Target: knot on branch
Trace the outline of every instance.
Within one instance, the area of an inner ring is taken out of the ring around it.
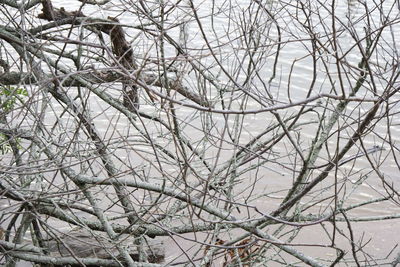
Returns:
[[[125,33],[117,18],[111,17],[109,15],[108,19],[116,23],[114,24],[105,25],[105,27],[108,31],[111,40],[113,52],[124,67],[129,68],[137,69],[137,65],[135,64],[132,50],[130,44],[126,41],[125,37]]]
[[[73,12],[66,11],[64,7],[59,8],[61,9],[55,8],[53,7],[51,1],[49,0],[43,0],[41,1],[42,5],[42,11],[43,13],[38,14],[38,18],[43,19],[50,21],[54,21],[67,18],[76,17],[85,17],[85,15],[80,11],[71,11]]]
[[[110,36],[112,47],[113,52],[120,63],[125,68],[129,70],[138,68],[134,61],[133,52],[130,45],[126,40],[124,31],[117,18],[111,17],[109,15],[108,19],[116,23],[106,25],[104,26],[107,30]],[[126,108],[132,112],[136,112],[139,108],[139,95],[137,86],[130,81],[123,84],[123,103]]]

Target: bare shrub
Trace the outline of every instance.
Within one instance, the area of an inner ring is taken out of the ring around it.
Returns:
[[[166,1],[86,0],[66,2],[0,0],[0,105],[1,198],[0,233],[1,263],[13,267],[21,260],[43,265],[148,266],[177,265],[213,266],[238,266],[306,264],[313,266],[342,264],[362,266],[399,263],[398,249],[399,197],[399,54],[400,18],[398,1],[202,1]]]

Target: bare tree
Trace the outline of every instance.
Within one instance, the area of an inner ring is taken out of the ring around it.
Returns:
[[[70,1],[32,0],[28,1],[0,0],[0,115],[1,189],[0,234],[1,262],[7,266],[16,266],[20,260],[40,265],[115,266],[156,266],[171,265],[206,266],[309,265],[313,266],[338,265],[362,266],[388,264],[395,266],[400,262],[398,242],[400,216],[399,181],[399,66],[400,6],[398,1],[347,0],[343,1],[166,1],[88,0]]]

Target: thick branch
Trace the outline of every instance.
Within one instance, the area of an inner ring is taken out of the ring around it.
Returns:
[[[52,265],[58,266],[79,265],[82,263],[86,266],[121,266],[120,262],[113,260],[109,260],[94,258],[84,258],[62,257],[53,257],[22,252],[8,252],[7,254],[16,258],[28,261],[33,262]],[[130,265],[130,266],[135,267],[157,267],[162,266],[158,264],[146,263],[141,263],[137,262]]]

